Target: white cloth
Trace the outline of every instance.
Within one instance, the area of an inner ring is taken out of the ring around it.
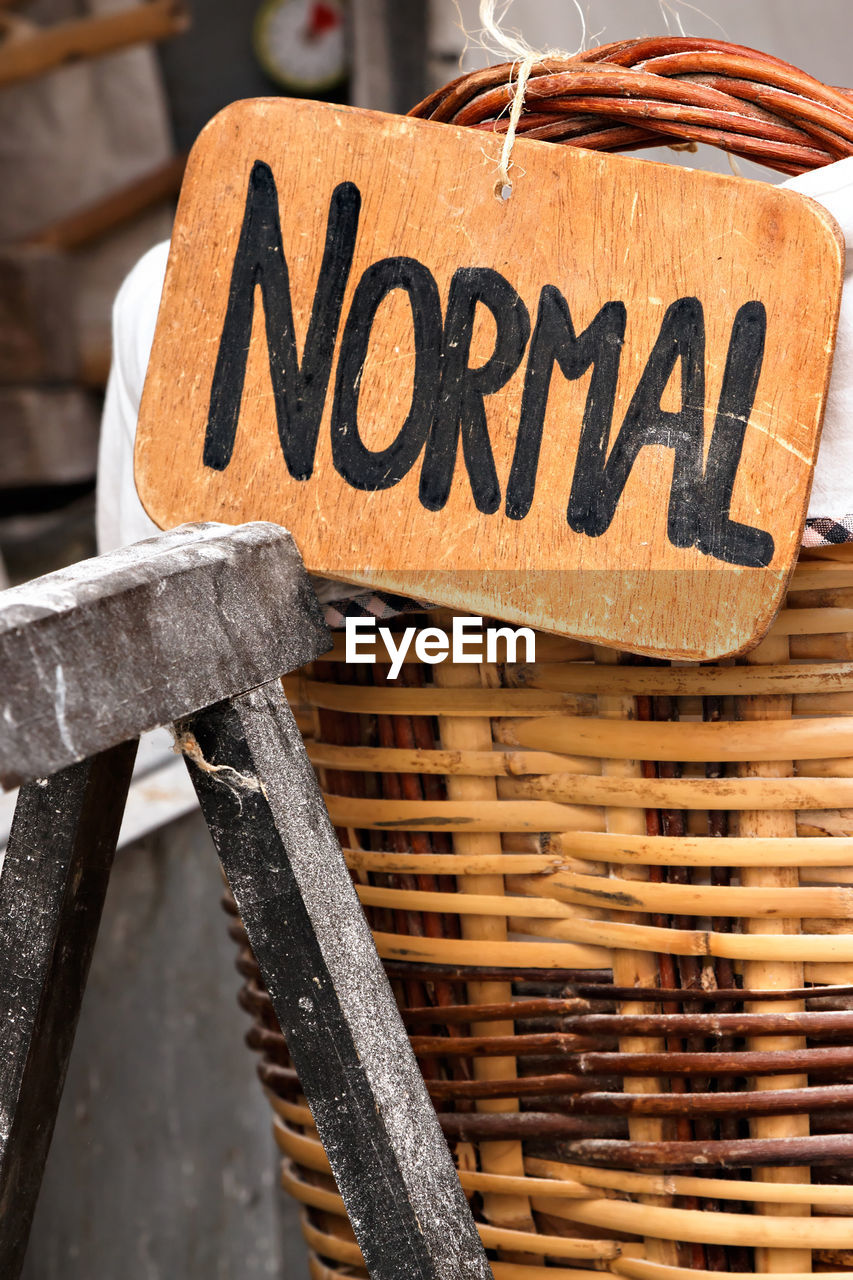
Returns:
[[[158,529],[145,512],[137,494],[133,473],[133,452],[141,394],[153,340],[170,243],[164,242],[150,249],[137,263],[121,285],[113,306],[112,335],[112,362],[106,390],[99,447],[96,514],[98,548],[103,553],[156,534]]]
[[[116,297],[113,309],[113,335],[112,362],[106,390],[99,449],[96,510],[97,540],[99,551],[103,553],[155,535],[160,531],[144,510],[136,490],[133,471],[133,453],[142,390],[153,341],[170,244],[164,241],[147,251],[126,277]],[[362,601],[367,612],[377,612],[371,604],[374,593],[334,582],[312,579],[315,590],[322,603],[351,598]]]
[[[133,448],[141,393],[153,338],[168,253],[168,243],[161,243],[147,252],[130,272],[117,295],[113,311],[113,359],[105,400],[100,449],[97,506],[97,529],[100,551],[107,551],[158,532],[142,507],[133,481]],[[848,253],[840,321],[821,444],[809,508],[809,517],[845,518],[853,512],[853,278],[853,254]],[[853,245],[853,156],[781,184],[814,198],[828,209],[841,225],[848,251]],[[323,586],[323,599],[341,599],[353,590],[329,583]]]
[[[781,185],[811,197],[827,208],[840,225],[847,250],[840,316],[820,448],[809,506],[808,517],[841,520],[853,513],[853,251],[853,156],[816,170],[787,180]]]

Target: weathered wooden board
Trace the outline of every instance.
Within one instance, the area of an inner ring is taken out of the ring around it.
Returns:
[[[194,745],[186,760],[203,811],[326,1152],[372,1280],[492,1280],[492,1273],[425,1087],[295,721],[278,680],[244,695],[222,702],[178,723],[179,734]]]
[[[163,528],[185,519],[273,519],[291,529],[310,570],[649,653],[696,658],[739,652],[760,638],[775,614],[799,544],[819,433],[840,297],[843,242],[829,214],[795,193],[748,181],[532,142],[516,142],[511,198],[495,195],[497,141],[489,134],[325,104],[262,99],[229,107],[206,128],[192,153],[182,195],[138,433],[137,482],[145,508]]]
[[[0,665],[5,675],[0,697],[0,788],[44,777],[77,761],[216,701],[230,693],[256,687],[319,656],[331,643],[320,608],[289,533],[276,525],[256,523],[234,529],[212,524],[178,529],[55,572],[0,593]]]
[[[67,1067],[97,933],[137,745],[131,740],[22,789],[0,876],[0,1024],[3,1028],[3,1052],[0,1056],[0,1270],[5,1280],[15,1280],[19,1275]]]

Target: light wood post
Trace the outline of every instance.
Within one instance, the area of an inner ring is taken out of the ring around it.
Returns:
[[[744,989],[797,988],[803,986],[803,963],[780,960],[770,961],[744,961]],[[753,811],[741,811],[739,835],[750,837],[796,837],[796,813],[791,811]],[[807,1272],[812,1270],[811,1249],[756,1249],[756,1270],[766,1272]],[[792,699],[779,694],[738,698],[737,711],[741,720],[779,720],[792,715]],[[785,1138],[809,1135],[809,1115],[764,1117],[750,1120],[752,1138]],[[799,868],[769,866],[742,868],[741,879],[746,887],[796,887],[799,883]],[[748,664],[783,664],[789,660],[789,642],[786,636],[770,637],[748,655]],[[810,1169],[803,1167],[754,1169],[753,1178],[764,1182],[809,1183]],[[747,933],[801,933],[801,920],[750,918],[743,923]],[[794,775],[793,761],[744,763],[739,771],[742,776],[772,778]],[[749,1049],[764,1051],[806,1048],[804,1036],[753,1036],[748,1042]],[[755,1089],[778,1090],[805,1087],[809,1080],[805,1074],[755,1077]],[[803,1000],[763,1002],[759,1000],[745,1004],[748,1011],[758,1013],[769,1011],[800,1013],[806,1008]],[[810,1205],[759,1205],[756,1212],[767,1214],[810,1215]]]

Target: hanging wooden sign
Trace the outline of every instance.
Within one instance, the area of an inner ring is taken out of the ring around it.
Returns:
[[[530,141],[515,143],[512,194],[505,200],[495,190],[497,140],[488,133],[307,101],[257,100],[230,106],[207,126],[191,154],[180,202],[137,438],[136,477],[143,504],[161,528],[188,520],[274,520],[290,529],[311,572],[643,652],[673,657],[710,658],[745,650],[767,630],[779,606],[799,544],[819,435],[840,299],[844,241],[829,214],[805,197],[764,184]]]

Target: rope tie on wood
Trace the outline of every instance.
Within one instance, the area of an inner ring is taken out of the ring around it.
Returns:
[[[586,42],[586,20],[578,0],[573,0],[581,23],[581,40],[575,53],[553,48],[543,51],[534,50],[516,33],[509,33],[501,27],[497,12],[497,0],[480,0],[479,15],[482,26],[481,45],[490,52],[494,48],[500,53],[513,55],[516,60],[509,65],[508,88],[512,92],[511,105],[506,125],[506,130],[498,165],[499,175],[494,187],[496,198],[508,199],[513,188],[510,172],[516,132],[523,109],[528,80],[534,67],[549,59],[570,60],[581,52]],[[515,87],[513,92],[513,75],[515,71]]]
[[[178,733],[172,728],[173,745],[172,749],[175,753],[187,756],[200,770],[215,777],[237,793],[241,790],[258,792],[262,789],[259,779],[241,773],[230,765],[216,765],[207,761],[195,736],[188,731]]]
[[[535,54],[528,54],[518,66],[515,92],[513,98],[499,163],[499,177],[495,185],[495,194],[502,198],[508,198],[512,191],[512,184],[510,174],[511,157],[518,124],[522,113],[527,82],[537,58]]]

